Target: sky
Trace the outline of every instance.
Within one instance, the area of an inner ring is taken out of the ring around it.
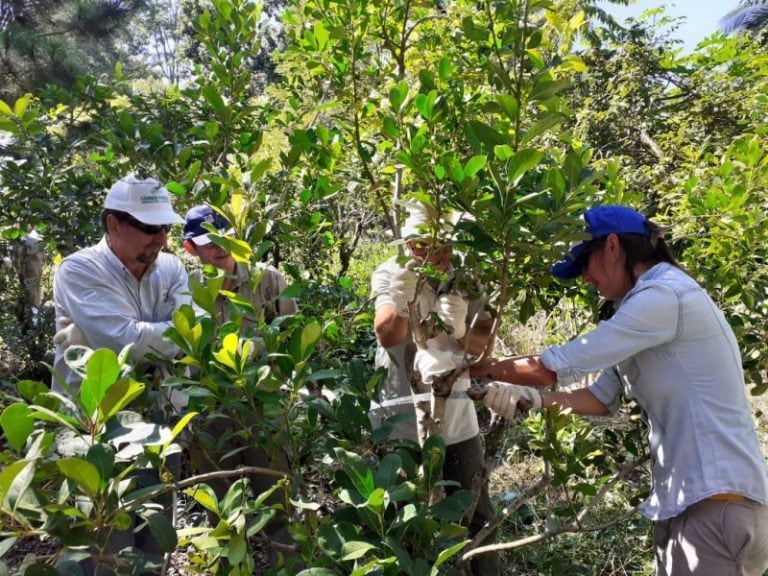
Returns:
[[[638,16],[645,10],[663,5],[667,6],[667,14],[686,17],[685,19],[673,36],[685,41],[683,47],[686,52],[691,52],[699,41],[716,31],[718,26],[718,21],[730,11],[738,6],[739,0],[639,0],[634,5],[626,7],[614,5],[607,2],[601,2],[602,7],[606,9],[621,21],[626,18]]]

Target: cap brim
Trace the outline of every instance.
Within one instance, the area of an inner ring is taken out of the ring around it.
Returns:
[[[204,234],[189,238],[195,245],[200,246],[204,246],[209,244],[212,242],[209,234]]]
[[[186,221],[173,211],[168,210],[158,211],[146,212],[127,212],[132,216],[138,220],[146,224],[151,225],[176,224],[182,224]]]
[[[201,246],[207,245],[212,242],[210,234],[203,234],[190,238],[196,245]],[[219,230],[218,233],[221,236],[233,236],[235,232],[234,228],[230,228],[226,230]]]
[[[587,246],[588,242],[582,242],[571,249],[562,260],[553,265],[550,269],[551,274],[558,278],[567,280],[579,277],[583,273],[582,264],[580,258]]]

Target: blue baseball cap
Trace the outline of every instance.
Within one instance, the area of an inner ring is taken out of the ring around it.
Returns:
[[[588,210],[582,215],[586,225],[586,232],[590,235],[591,239],[580,243],[570,249],[563,259],[550,268],[550,272],[555,276],[562,279],[574,279],[582,274],[584,264],[580,259],[591,240],[605,237],[613,233],[618,234],[641,234],[649,237],[650,233],[645,216],[628,207],[619,205],[606,205],[594,207]]]
[[[188,211],[185,217],[185,222],[183,230],[183,236],[184,240],[191,240],[195,245],[202,246],[210,244],[211,240],[208,233],[210,231],[203,226],[206,223],[211,225],[223,234],[230,229],[230,225],[228,221],[218,213],[214,211],[207,205],[200,205],[192,208]]]

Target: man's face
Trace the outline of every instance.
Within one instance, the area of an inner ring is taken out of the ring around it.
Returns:
[[[147,225],[131,217],[123,221],[110,214],[109,232],[110,243],[115,253],[124,264],[140,263],[148,266],[156,261],[159,254],[167,245],[167,238],[170,225],[161,225],[157,226]]]
[[[431,239],[420,239],[418,240],[412,240],[406,243],[414,258],[421,265],[428,263],[432,265],[435,269],[441,272],[446,272],[450,265],[453,252],[452,245],[434,241]]]
[[[230,252],[212,242],[205,245],[195,245],[196,253],[203,265],[211,265],[231,273],[234,269],[234,260]]]

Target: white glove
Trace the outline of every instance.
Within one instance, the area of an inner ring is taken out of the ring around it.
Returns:
[[[506,419],[510,420],[514,418],[519,404],[521,411],[526,411],[530,409],[536,409],[542,407],[542,401],[540,393],[534,388],[499,382],[490,382],[482,402],[494,413],[500,415]]]
[[[444,294],[438,297],[436,304],[436,311],[439,318],[448,326],[452,329],[453,335],[457,340],[463,337],[466,332],[466,318],[468,311],[468,303],[463,297],[457,294]]]
[[[57,324],[62,326],[55,334],[53,338],[53,344],[65,350],[73,345],[90,347],[90,345],[84,334],[69,317],[64,316],[57,318]]]
[[[414,369],[420,373],[422,382],[429,384],[434,376],[439,376],[456,368],[462,360],[461,356],[449,351],[445,351],[433,349],[419,349],[416,353],[414,360]]]
[[[253,336],[250,340],[251,341],[241,340],[239,344],[243,347],[239,351],[242,356],[244,350],[247,351],[249,360],[253,360],[259,358],[266,350],[264,340],[259,336]]]
[[[389,294],[393,301],[397,315],[407,317],[408,315],[407,303],[414,299],[417,281],[417,275],[413,272],[405,268],[401,268],[392,274],[390,281]]]

